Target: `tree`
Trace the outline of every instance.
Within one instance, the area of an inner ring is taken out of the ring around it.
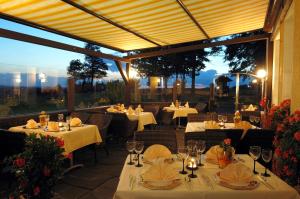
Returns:
[[[93,87],[95,77],[96,78],[101,78],[106,76],[106,70],[108,70],[108,66],[107,65],[103,60],[104,59],[88,55],[85,55],[84,63],[82,63],[79,59],[73,60],[70,63],[67,70],[68,70],[68,74],[72,76],[77,80],[82,80],[82,89],[87,81],[88,82],[90,83],[90,89],[94,88]],[[100,52],[100,47],[96,46],[97,45],[89,44],[88,43],[85,45],[85,49],[91,50],[93,51]]]
[[[266,49],[266,43],[263,39],[262,41],[257,41],[245,43],[230,45],[225,49],[225,53],[224,60],[229,62],[230,73],[231,72],[250,72],[254,71],[257,67],[262,67],[265,65]],[[260,31],[244,33],[233,35],[232,38],[235,38],[256,35],[256,34],[260,34],[264,31],[261,30]]]

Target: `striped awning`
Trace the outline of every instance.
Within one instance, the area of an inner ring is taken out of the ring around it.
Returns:
[[[49,30],[87,41],[91,41],[98,44],[125,51],[139,49],[171,45],[223,36],[227,35],[259,29],[263,27],[268,4],[268,0],[72,0],[0,0],[0,17],[10,18],[16,21]]]

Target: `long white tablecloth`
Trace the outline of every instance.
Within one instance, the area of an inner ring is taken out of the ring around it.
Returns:
[[[127,112],[127,116],[129,120],[138,120],[138,124],[137,131],[142,131],[144,130],[144,126],[150,124],[157,124],[157,123],[154,116],[152,112],[142,112],[138,114],[133,113],[135,114],[128,114]]]
[[[188,122],[186,128],[185,133],[194,132],[205,132],[206,128],[205,130],[205,123],[203,122]],[[236,129],[234,125],[234,123],[225,123],[225,129]],[[255,129],[259,127],[257,127],[252,125],[252,129]]]
[[[163,110],[165,110],[169,112],[174,112],[173,119],[177,118],[178,117],[187,117],[188,114],[195,113],[197,114],[199,112],[194,108],[190,108],[182,107],[178,108],[174,107],[164,107]]]
[[[298,193],[291,187],[275,175],[271,173],[271,177],[267,179],[267,182],[275,188],[274,190],[269,189],[266,185],[260,183],[259,187],[253,190],[234,190],[218,185],[214,180],[214,175],[220,170],[217,165],[204,162],[205,166],[199,169],[194,173],[199,176],[190,182],[182,180],[182,184],[171,190],[151,190],[144,187],[137,182],[131,189],[130,182],[130,176],[135,176],[138,180],[138,176],[150,166],[144,163],[144,167],[138,168],[131,165],[127,165],[128,157],[122,171],[117,189],[113,199],[179,199],[187,198],[185,199],[300,199]],[[245,161],[244,164],[245,164],[252,169],[253,163],[252,159],[247,155],[239,155],[239,158]],[[202,173],[209,177],[212,183],[212,187],[209,186],[199,177]],[[181,169],[182,161],[177,161],[174,163],[179,172]],[[264,169],[261,165],[257,163],[257,169],[260,173],[264,171]],[[187,175],[179,175],[183,178]]]
[[[12,127],[8,130],[14,132],[25,132],[26,134],[35,133],[45,135],[47,135],[60,138],[64,140],[64,145],[65,153],[67,154],[85,146],[96,143],[101,143],[102,141],[99,131],[96,125],[85,125],[81,127],[71,127],[71,131],[49,132],[45,131],[41,128],[37,129],[25,129],[21,126]]]

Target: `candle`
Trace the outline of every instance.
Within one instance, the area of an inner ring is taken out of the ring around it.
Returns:
[[[197,161],[193,158],[192,157],[188,165],[190,169],[191,168],[193,169],[197,167],[196,162]]]

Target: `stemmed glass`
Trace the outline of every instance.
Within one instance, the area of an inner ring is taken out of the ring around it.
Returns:
[[[256,124],[257,125],[258,125],[260,121],[260,117],[255,117],[254,120]]]
[[[255,169],[255,167],[257,159],[259,159],[259,158],[261,154],[261,147],[259,146],[250,146],[249,153],[251,157],[254,161],[254,165],[253,172],[254,174],[258,174],[258,173]]]
[[[58,117],[59,127],[62,127],[62,124],[64,119],[64,115],[62,114],[58,114]]]
[[[198,140],[197,145],[197,149],[196,147],[197,151],[197,155],[199,155],[199,159],[198,166],[203,166],[205,165],[201,163],[201,156],[204,151],[205,151],[206,145],[206,144],[204,140]]]
[[[45,118],[46,125],[48,126],[48,124],[50,120],[50,115],[46,115]]]
[[[250,115],[249,118],[250,123],[253,124],[255,121],[255,119],[253,115]]]
[[[70,131],[71,130],[70,125],[70,124],[72,117],[71,116],[67,116],[66,118],[66,122],[68,127],[68,131]]]
[[[126,143],[126,147],[128,151],[130,156],[130,161],[126,164],[131,165],[135,164],[134,163],[132,160],[132,153],[133,153],[135,149],[135,144],[137,143],[133,140],[128,140]]]
[[[182,161],[182,171],[178,172],[181,174],[187,174],[187,173],[184,168],[185,168],[184,163],[186,159],[187,159],[189,155],[187,147],[179,147],[178,150],[178,156]]]
[[[222,120],[224,124],[224,128],[225,128],[225,124],[227,121],[227,115],[223,115]]]
[[[218,122],[221,123],[223,119],[223,116],[222,115],[218,115]]]
[[[272,150],[270,149],[262,149],[262,153],[261,155],[264,162],[266,163],[265,167],[265,171],[266,172],[262,173],[262,176],[266,177],[270,177],[270,174],[267,173],[267,164],[271,161],[272,157]]]
[[[141,167],[144,165],[140,164],[140,159],[139,157],[142,152],[144,148],[144,142],[142,141],[137,141],[136,140],[135,145],[134,151],[137,153],[138,163],[136,166],[137,167]]]

